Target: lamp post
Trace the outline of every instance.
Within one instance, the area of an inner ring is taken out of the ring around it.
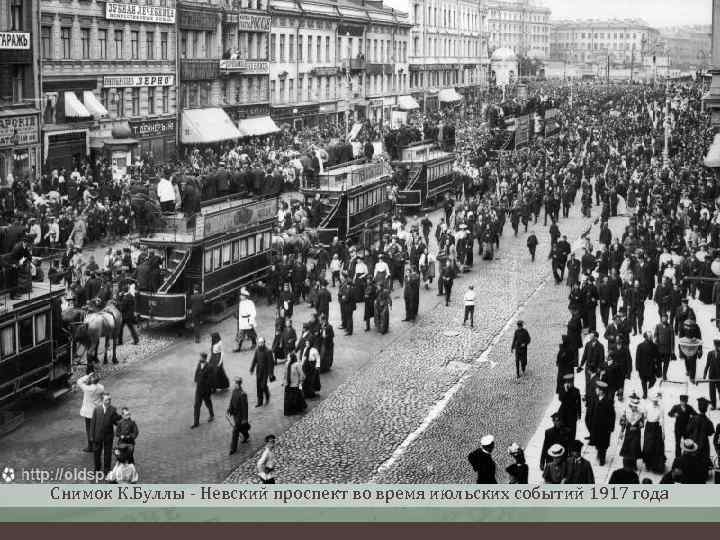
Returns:
[[[669,84],[669,80],[666,80],[666,99],[665,106],[664,129],[664,138],[663,161],[663,168],[667,169],[669,166],[669,142],[671,125],[670,120],[670,105]]]
[[[712,78],[709,91],[702,98],[704,108],[710,112],[711,125],[716,131],[720,126],[720,0],[713,0],[712,6],[711,69]],[[704,162],[706,166],[713,167],[719,166],[720,164],[714,164],[716,160],[710,160],[710,156],[717,156],[720,145],[720,136],[716,134],[715,139]]]

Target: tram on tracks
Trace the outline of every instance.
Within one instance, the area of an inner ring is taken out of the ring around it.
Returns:
[[[400,159],[393,162],[393,166],[404,169],[407,173],[405,185],[398,193],[397,206],[416,209],[433,206],[448,192],[454,192],[457,186],[453,168],[456,157],[454,153],[442,150],[435,141],[420,141],[399,149],[400,153]]]
[[[159,256],[162,261],[162,282],[156,291],[137,289],[136,310],[140,318],[153,321],[178,322],[187,320],[190,296],[195,287],[199,287],[206,309],[216,316],[235,303],[240,289],[263,279],[271,266],[272,230],[277,213],[278,198],[248,198],[240,194],[203,202],[199,213],[189,217],[183,214],[163,215],[163,226],[148,236],[140,239],[140,244]]]
[[[369,162],[358,160],[325,169],[315,181],[303,178],[301,191],[308,203],[319,194],[323,207],[321,217],[317,230],[318,241],[322,244],[330,244],[334,236],[343,239],[357,238],[365,226],[370,229],[380,227],[385,218],[385,214],[391,210],[391,204],[388,195],[388,191],[393,172],[391,166],[385,161]]]
[[[70,390],[69,382],[72,371],[72,362],[70,334],[63,328],[62,317],[62,303],[66,292],[62,285],[52,285],[47,282],[34,282],[31,292],[25,293],[17,299],[11,299],[8,291],[1,291],[0,296],[0,406],[14,401],[31,390],[42,390],[51,398],[58,398]]]

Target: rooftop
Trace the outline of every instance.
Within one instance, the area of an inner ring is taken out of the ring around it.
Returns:
[[[47,280],[42,282],[33,282],[31,292],[17,295],[16,299],[11,299],[9,290],[0,291],[0,315],[3,315],[12,310],[22,307],[22,305],[27,303],[52,292],[60,293],[61,291],[64,295],[65,289],[64,284],[52,285]]]

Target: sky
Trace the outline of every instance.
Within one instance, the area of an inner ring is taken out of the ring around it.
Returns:
[[[711,25],[711,18],[712,0],[538,0],[538,2],[552,9],[552,19],[565,18],[641,18],[654,27],[704,24]],[[407,12],[412,0],[384,0],[385,5]]]

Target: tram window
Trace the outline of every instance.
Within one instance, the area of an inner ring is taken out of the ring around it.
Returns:
[[[238,242],[237,240],[232,242],[232,260],[233,262],[237,262],[239,258],[239,240]]]
[[[252,237],[248,237],[247,241],[248,243],[248,255],[253,255],[256,253],[255,238],[253,235]]]
[[[216,270],[220,268],[221,264],[221,251],[220,247],[218,247],[213,249],[213,270]]]
[[[33,317],[27,317],[29,318],[22,319],[18,321],[18,334],[19,350],[23,350],[29,348],[33,346]]]
[[[10,325],[0,329],[0,344],[2,357],[5,358],[12,355],[16,353],[15,346],[15,329],[14,325]]]
[[[228,243],[222,246],[222,262],[223,266],[229,265],[231,262],[231,245],[232,244]]]
[[[206,252],[205,250],[205,262],[204,260],[205,273],[207,273],[212,272],[213,268],[212,267],[212,252],[211,250],[207,250]]]
[[[239,252],[240,256],[240,258],[244,258],[247,257],[248,253],[247,239],[241,239],[239,242],[240,248]]]
[[[255,239],[257,252],[259,252],[263,251],[264,247],[263,240],[263,234],[261,233],[257,233]]]
[[[267,232],[263,233],[263,246],[265,250],[266,250],[270,249],[272,244],[271,241],[271,234],[270,232]]]
[[[35,316],[35,343],[38,344],[46,340],[48,332],[47,331],[48,318],[46,313],[42,313]]]

